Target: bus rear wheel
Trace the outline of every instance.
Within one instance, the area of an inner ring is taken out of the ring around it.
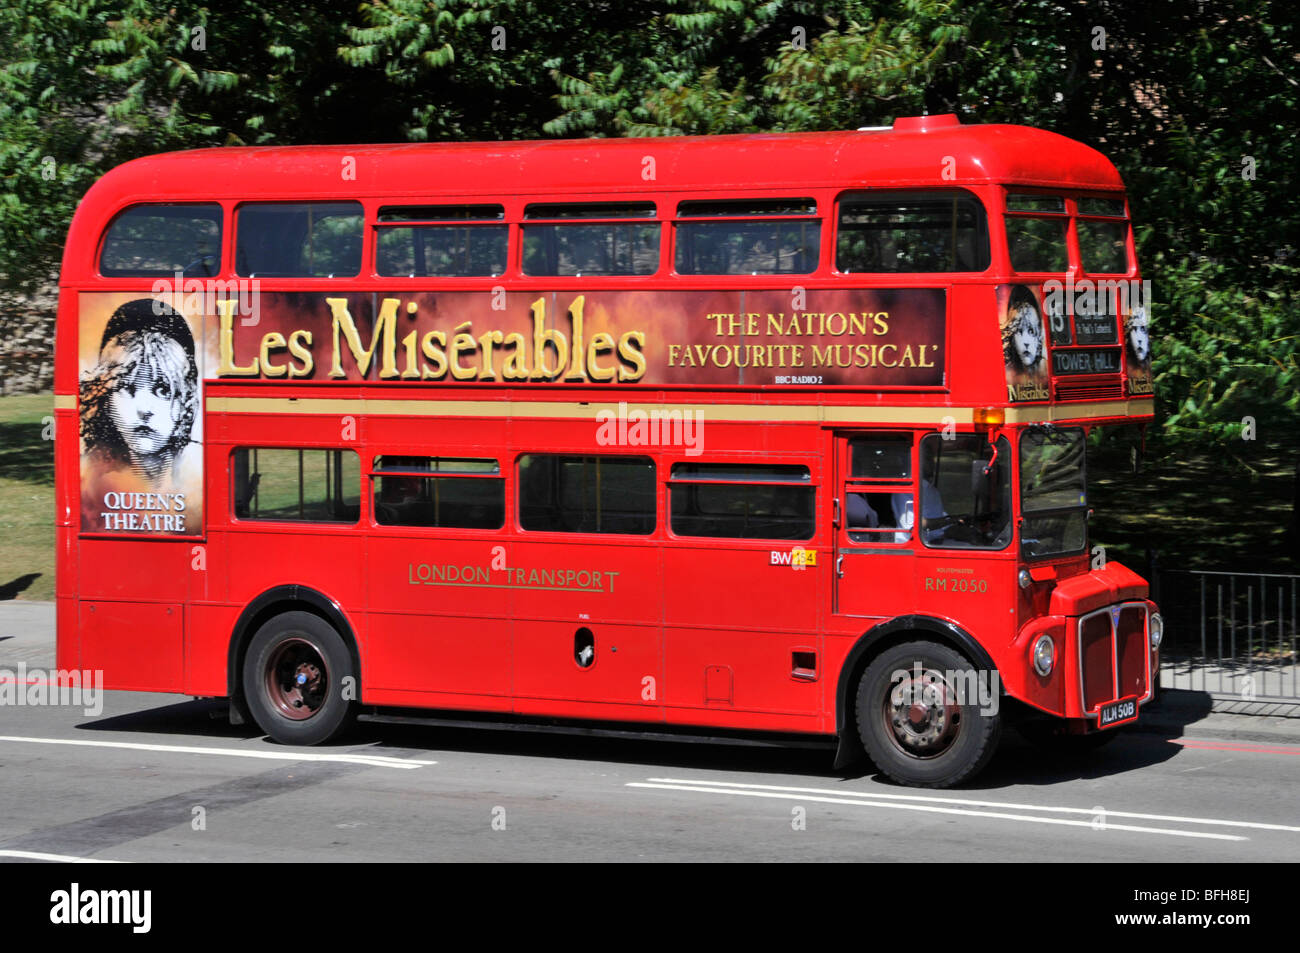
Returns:
[[[308,612],[296,611],[277,615],[262,626],[251,641],[244,659],[242,687],[247,704],[258,725],[276,742],[293,745],[318,745],[337,737],[349,726],[356,712],[346,692],[356,681],[350,652],[339,633],[323,619]]]
[[[864,748],[878,769],[897,782],[912,786],[942,788],[957,784],[982,770],[995,753],[1002,723],[996,711],[982,711],[979,698],[963,698],[960,683],[974,668],[968,660],[947,646],[927,641],[914,641],[891,647],[871,662],[860,679],[856,702],[857,725]]]

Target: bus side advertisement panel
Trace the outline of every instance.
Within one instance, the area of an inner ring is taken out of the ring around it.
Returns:
[[[238,313],[233,300],[216,303],[218,315],[208,328],[208,347],[218,356],[209,368],[211,380],[416,381],[448,383],[757,386],[834,386],[938,388],[945,384],[946,290],[933,288],[853,289],[795,289],[791,291],[625,291],[471,292],[370,294],[311,292],[262,292],[253,318]]]
[[[197,536],[203,532],[203,434],[202,393],[205,356],[200,342],[204,340],[204,302],[199,295],[185,302],[170,300],[170,296],[121,293],[83,293],[80,297],[79,354],[80,532],[84,533],[158,537]]]

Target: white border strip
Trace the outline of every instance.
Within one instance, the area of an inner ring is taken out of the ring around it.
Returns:
[[[20,860],[57,862],[62,863],[84,863],[91,864],[96,863],[111,864],[122,863],[121,861],[93,858],[79,857],[67,855],[17,850],[0,850],[0,857],[14,858]]]

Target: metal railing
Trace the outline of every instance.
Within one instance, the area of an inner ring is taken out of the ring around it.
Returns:
[[[1247,702],[1300,702],[1300,658],[1297,654],[1300,576],[1288,575],[1185,570],[1175,571],[1157,570],[1151,574],[1152,594],[1166,623],[1161,653],[1161,688],[1189,689]]]

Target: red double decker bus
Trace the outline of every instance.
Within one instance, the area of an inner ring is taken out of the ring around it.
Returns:
[[[530,720],[587,719],[658,731],[674,726],[838,738],[837,764],[867,753],[882,772],[911,785],[950,786],[983,768],[1013,715],[1050,717],[1059,734],[1089,738],[1133,719],[1153,694],[1161,623],[1140,576],[1090,554],[1085,466],[1087,429],[1152,419],[1150,352],[1127,205],[1117,170],[1097,151],[1049,132],[930,116],[843,133],[513,143],[212,149],[137,159],[104,176],[82,200],[65,247],[56,348],[59,667],[103,670],[106,688],[230,698],[233,719],[252,718],[277,742],[311,745],[333,739],[358,711],[441,710]]]

